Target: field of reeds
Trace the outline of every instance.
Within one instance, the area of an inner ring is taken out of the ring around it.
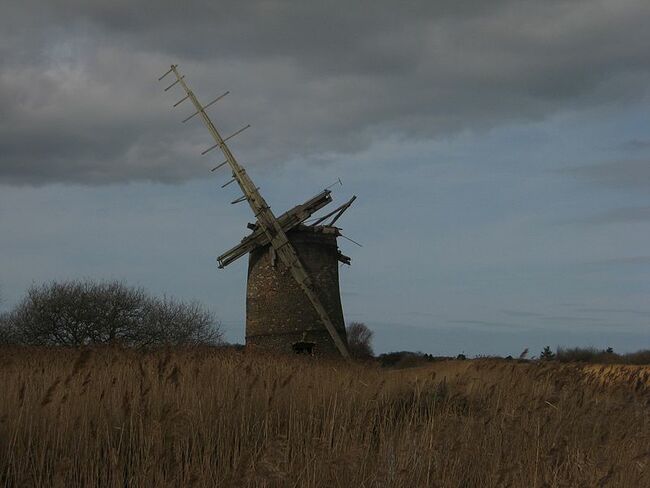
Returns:
[[[147,486],[303,487],[650,487],[650,371],[644,367],[582,366],[552,362],[525,362],[492,360],[444,361],[413,369],[383,369],[373,364],[349,364],[306,357],[275,357],[214,348],[176,349],[144,353],[132,350],[0,348],[0,485],[14,487]]]

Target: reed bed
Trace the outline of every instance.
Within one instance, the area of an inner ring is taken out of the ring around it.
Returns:
[[[205,486],[248,487],[650,487],[650,394],[647,369],[589,374],[580,366],[552,363],[523,363],[491,360],[447,361],[409,370],[386,370],[373,365],[353,364],[302,357],[278,357],[209,348],[173,349],[145,353],[120,349],[68,349],[0,348],[0,485],[22,487]],[[616,381],[601,381],[606,374],[616,374]]]

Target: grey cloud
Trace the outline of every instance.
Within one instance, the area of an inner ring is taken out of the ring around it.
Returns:
[[[426,318],[430,317],[434,317],[438,316],[438,315],[428,312],[409,311],[404,314],[404,315],[408,316],[417,317],[422,317]]]
[[[588,323],[601,322],[604,320],[600,318],[567,315],[559,316],[536,314],[529,315],[518,315],[518,319],[527,319],[534,320],[536,324],[540,322],[561,323],[571,323],[575,324],[580,323]],[[506,323],[495,321],[473,320],[450,320],[449,323],[455,324],[474,325],[491,327],[520,328],[523,326],[529,324],[518,324]]]
[[[616,161],[607,162],[594,165],[583,166],[566,170],[566,172],[584,180],[614,188],[625,189],[635,189],[646,190],[650,189],[650,161],[646,159],[640,159],[638,160]]]
[[[508,328],[508,329],[512,328],[517,329],[521,327],[520,325],[500,322],[496,321],[474,320],[448,320],[447,322],[450,324],[455,324],[486,327]]]
[[[577,268],[587,271],[596,271],[604,267],[639,266],[643,266],[650,265],[650,256],[633,256],[631,257],[625,257],[605,259],[585,262],[577,264]]]
[[[499,311],[503,314],[514,317],[541,317],[544,315],[542,314],[533,312],[517,310],[512,310],[504,309]]]
[[[585,317],[581,316],[575,316],[566,315],[562,316],[545,316],[542,321],[561,322],[586,322],[590,323],[595,322],[599,322],[603,320],[602,318]]]
[[[646,47],[650,42],[650,4],[641,0],[610,1],[462,1],[414,2],[398,8],[394,2],[281,2],[135,1],[28,0],[7,7],[0,23],[0,103],[0,182],[36,184],[57,181],[100,183],[146,179],[174,182],[202,175],[210,164],[196,156],[207,143],[207,135],[197,124],[181,128],[176,122],[187,107],[173,113],[169,107],[180,96],[162,93],[155,79],[171,62],[178,62],[203,101],[229,88],[234,93],[213,111],[216,122],[226,133],[247,122],[254,126],[234,150],[246,163],[276,165],[293,158],[308,158],[313,164],[330,156],[358,152],[381,138],[430,139],[464,129],[485,129],[514,121],[539,119],[564,109],[633,102],[646,94],[650,73]]]
[[[640,151],[650,149],[650,141],[646,140],[635,139],[631,139],[619,145],[619,149],[635,151]]]
[[[585,322],[589,323],[598,322],[602,322],[604,319],[600,317],[587,317],[580,315],[549,315],[538,313],[524,311],[503,309],[499,311],[503,314],[514,317],[527,318],[533,319],[537,322],[569,322]],[[572,310],[579,313],[584,313],[595,314],[613,312],[621,312],[643,314],[643,313],[636,311],[595,308],[579,307]]]
[[[627,314],[638,315],[646,317],[650,317],[650,311],[646,311],[630,309],[601,308],[587,307],[582,308],[576,308],[576,312],[594,313],[617,314]]]
[[[646,265],[650,264],[650,256],[634,256],[632,257],[614,258],[600,261],[600,263],[605,264],[611,264],[618,265],[616,264],[635,265]]]
[[[625,223],[646,222],[650,221],[650,206],[644,207],[628,207],[612,209],[601,213],[574,219],[562,221],[565,223],[573,224],[577,223],[590,224],[604,224]]]

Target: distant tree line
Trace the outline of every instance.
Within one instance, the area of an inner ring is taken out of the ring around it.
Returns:
[[[435,356],[427,353],[408,351],[395,351],[378,355],[376,359],[382,367],[401,368],[414,367],[437,361],[454,360],[462,360],[467,359],[463,353],[456,356]]]
[[[143,289],[129,287],[121,282],[67,281],[36,285],[29,288],[25,297],[10,311],[0,315],[0,344],[81,346],[95,344],[115,344],[137,347],[151,347],[165,345],[218,344],[223,341],[219,323],[212,314],[196,301],[188,303],[173,299],[151,297]]]
[[[641,350],[633,353],[617,354],[610,348],[605,349],[587,348],[566,348],[558,347],[554,353],[548,345],[540,353],[539,360],[546,361],[573,362],[625,364],[650,365],[650,350]],[[462,353],[455,356],[435,356],[427,353],[408,351],[396,351],[379,354],[375,359],[382,367],[397,368],[404,368],[422,366],[432,362],[454,360],[464,360],[468,358]],[[488,356],[484,355],[475,356],[474,359],[483,359],[528,362],[536,359],[526,359],[527,349],[517,357],[509,356],[505,357],[492,355]]]
[[[634,364],[650,364],[650,350],[640,350],[636,352],[620,354],[616,353],[611,347],[604,349],[599,349],[591,347],[578,347],[570,348],[558,347],[555,353],[552,352],[549,346],[546,346],[540,355],[540,359],[545,360],[556,360],[560,362],[576,362],[599,363]]]

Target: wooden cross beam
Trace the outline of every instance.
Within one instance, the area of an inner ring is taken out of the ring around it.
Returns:
[[[331,195],[329,190],[325,190],[304,203],[289,210],[277,218],[278,222],[285,233],[302,223],[317,211],[332,201]],[[243,239],[241,243],[222,254],[217,258],[219,268],[223,268],[234,261],[250,252],[256,247],[265,245],[270,242],[266,233],[258,225],[253,233]]]

